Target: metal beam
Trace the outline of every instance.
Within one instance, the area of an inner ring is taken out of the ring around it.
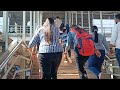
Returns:
[[[77,24],[78,16],[77,15],[77,10],[75,14],[76,14],[76,26]]]
[[[67,23],[67,11],[65,11],[65,26]]]
[[[92,25],[93,25],[94,13],[92,10]]]
[[[23,41],[24,43],[25,41],[25,37],[26,25],[26,11],[23,11],[23,39],[22,37]],[[22,69],[26,68],[26,62],[23,58],[22,66],[21,67]],[[22,74],[21,77],[23,79],[25,79],[26,73],[24,72],[20,73]],[[26,49],[22,48],[23,57],[25,54],[25,50]]]
[[[30,41],[32,38],[32,25],[33,27],[32,22],[32,11],[30,11]]]
[[[73,19],[74,13],[72,11],[72,24],[73,26],[73,22],[74,18]]]
[[[33,28],[35,34],[36,24],[36,13],[37,12],[33,11]]]
[[[22,39],[25,43],[25,37],[26,25],[26,11],[23,11],[23,35]]]
[[[2,51],[3,51],[7,50],[8,46],[8,11],[3,11],[3,37],[2,35],[3,39],[2,37],[3,42]]]
[[[102,11],[100,11],[100,15],[101,25],[101,29],[103,35],[103,27],[102,16]]]
[[[81,21],[82,27],[84,27],[83,24],[83,11],[81,11]]]
[[[40,24],[40,15],[38,10],[37,12],[37,25],[39,28]]]
[[[68,15],[69,19],[69,26],[71,26],[71,13],[69,11],[69,17]]]
[[[15,32],[18,33],[17,28],[17,23],[15,21]]]
[[[43,15],[43,11],[40,11],[40,28],[42,25]]]
[[[89,34],[90,32],[90,27],[91,29],[90,22],[90,11],[88,11],[88,20],[89,30]]]

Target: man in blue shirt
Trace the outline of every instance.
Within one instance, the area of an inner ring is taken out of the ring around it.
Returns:
[[[66,63],[67,62],[67,58],[71,64],[72,62],[71,57],[71,53],[70,48],[69,46],[68,53],[68,59],[67,57],[67,53],[65,53],[65,49],[67,41],[67,29],[64,27],[62,31],[63,32],[60,37],[63,44],[64,54],[64,58]]]

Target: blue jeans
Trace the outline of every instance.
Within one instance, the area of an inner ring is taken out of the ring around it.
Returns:
[[[93,55],[89,57],[88,62],[88,67],[98,78],[98,76],[101,72],[102,63],[103,63],[105,56],[105,50],[99,50],[101,54],[101,57],[99,59],[96,55],[96,54]]]
[[[57,79],[57,74],[58,68],[60,64],[62,57],[62,52],[58,53],[40,53],[39,56],[41,67],[43,76],[42,79]]]
[[[85,68],[84,69],[85,64],[87,61],[89,57],[88,56],[84,56],[80,55],[77,48],[75,48],[75,52],[76,64],[78,68],[80,77],[82,79],[86,79],[88,78],[84,75],[87,75]]]
[[[115,50],[116,54],[116,58],[118,62],[120,68],[120,49],[116,48]]]

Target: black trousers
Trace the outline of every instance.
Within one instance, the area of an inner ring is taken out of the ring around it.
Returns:
[[[80,78],[82,79],[86,78],[85,75],[87,75],[85,68],[84,69],[85,64],[87,61],[89,57],[88,56],[84,56],[80,55],[77,48],[75,48],[75,54],[76,62],[79,72]]]
[[[41,67],[43,76],[42,79],[57,79],[57,74],[58,68],[61,62],[62,56],[62,52],[58,52],[60,53],[40,53],[39,56]]]

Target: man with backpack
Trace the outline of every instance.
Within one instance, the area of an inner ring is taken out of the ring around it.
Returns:
[[[74,44],[74,48],[76,60],[77,65],[79,72],[80,78],[83,79],[88,79],[86,71],[84,67],[85,64],[89,57],[90,56],[94,54],[95,52],[94,41],[92,40],[92,36],[83,29],[78,27],[78,26],[74,28],[71,28],[70,32],[68,34],[66,47],[66,51],[65,51],[66,53],[68,49],[71,44],[72,41]]]

